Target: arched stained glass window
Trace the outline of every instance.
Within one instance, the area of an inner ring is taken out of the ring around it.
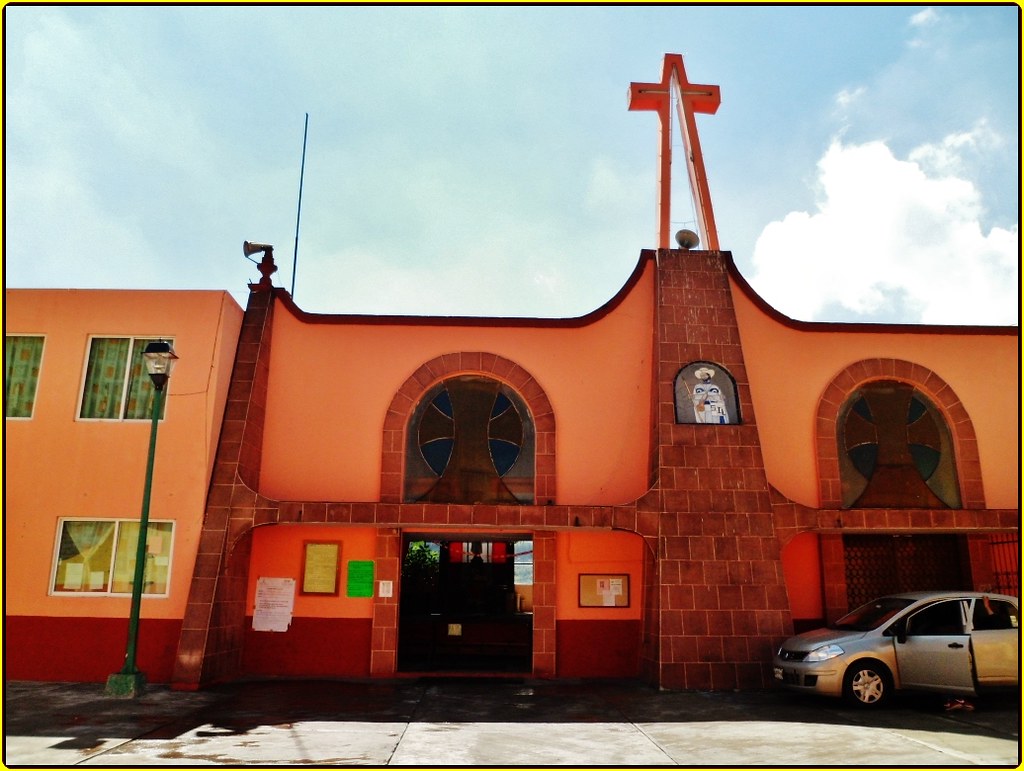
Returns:
[[[407,433],[406,452],[405,500],[456,503],[532,503],[534,499],[534,473],[535,435],[532,420],[525,403],[516,392],[501,382],[481,376],[462,375],[444,380],[427,391],[413,412]]]
[[[961,505],[951,438],[941,413],[912,385],[896,381],[878,381],[863,386],[851,395],[840,411],[837,424],[843,507],[848,508],[957,508]]]

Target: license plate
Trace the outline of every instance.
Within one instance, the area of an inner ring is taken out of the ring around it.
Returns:
[[[774,678],[778,680],[783,680],[783,667],[774,666]]]

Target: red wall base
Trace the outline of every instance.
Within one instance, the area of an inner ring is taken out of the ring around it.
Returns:
[[[123,665],[127,635],[127,619],[7,616],[4,629],[5,675],[8,680],[33,680],[79,682],[103,682]],[[253,632],[250,617],[246,621],[242,672],[248,675],[302,677],[306,676],[365,677],[370,676],[371,619],[330,619],[294,618],[287,633]],[[640,621],[565,621],[557,622],[557,677],[626,678],[639,677]],[[181,620],[143,619],[140,624],[137,663],[150,683],[167,683],[171,681],[181,627]]]
[[[371,619],[317,618],[294,617],[286,632],[258,632],[252,630],[252,618],[247,616],[243,658],[243,672],[248,675],[303,677],[307,676],[364,677],[370,675]]]
[[[591,621],[576,620],[557,621],[557,676],[565,678],[634,678],[640,676],[641,620],[622,621],[600,620]]]
[[[105,682],[109,675],[119,671],[124,664],[127,639],[128,618],[108,618],[6,616],[4,632],[5,678],[9,680],[32,680],[78,682]],[[136,664],[150,683],[166,683],[170,681],[181,629],[181,620],[144,619],[140,621]]]

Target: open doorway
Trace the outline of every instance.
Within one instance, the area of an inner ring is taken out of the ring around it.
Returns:
[[[532,668],[533,542],[529,534],[423,534],[409,533],[404,536],[399,612],[398,645],[398,671],[461,671],[530,672]]]

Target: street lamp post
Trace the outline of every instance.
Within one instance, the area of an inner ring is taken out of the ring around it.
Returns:
[[[136,664],[137,641],[143,588],[150,501],[158,424],[164,397],[164,389],[177,358],[170,343],[165,341],[155,341],[148,344],[143,353],[146,368],[155,390],[153,405],[150,438],[134,570],[126,652],[124,665],[120,671],[109,676],[106,685],[106,695],[124,697],[135,697],[144,691],[145,677]]]

